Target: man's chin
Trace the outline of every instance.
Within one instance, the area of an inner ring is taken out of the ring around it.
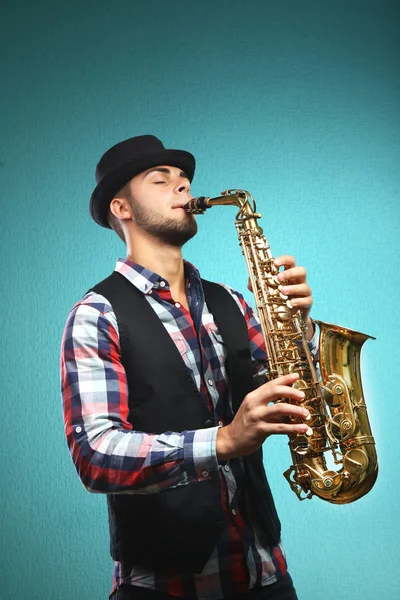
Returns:
[[[170,245],[174,245],[181,248],[196,235],[197,231],[197,225],[196,228],[190,231],[183,233],[177,235],[171,239],[172,244]]]
[[[177,227],[176,223],[170,223],[170,227],[165,222],[163,227],[159,228],[157,232],[155,231],[152,232],[159,240],[168,245],[180,248],[196,235],[197,231],[197,224],[195,220],[188,222],[182,227]]]

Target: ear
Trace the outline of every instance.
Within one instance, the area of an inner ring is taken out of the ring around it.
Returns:
[[[110,206],[110,210],[118,219],[122,220],[131,219],[133,215],[131,207],[127,199],[125,198],[120,198],[116,197],[111,200]]]

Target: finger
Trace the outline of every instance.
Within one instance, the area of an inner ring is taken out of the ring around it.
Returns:
[[[296,266],[279,273],[277,276],[278,281],[292,283],[292,284],[301,283],[305,282],[307,273],[305,268],[300,266]]]
[[[309,411],[305,408],[296,404],[291,404],[283,402],[271,405],[265,408],[264,419],[280,421],[284,421],[285,417],[293,417],[307,420],[310,415]]]
[[[297,402],[301,402],[304,398],[304,394],[301,390],[296,388],[283,385],[270,384],[266,386],[261,386],[259,387],[255,396],[255,405],[261,402],[266,403],[271,402],[275,402],[283,398]]]
[[[286,404],[281,404],[277,404],[272,406],[262,407],[252,413],[252,419],[254,423],[258,423],[260,425],[268,423],[271,424],[294,424],[293,421],[303,425],[307,425],[306,430],[309,426],[308,421],[311,419],[308,410],[296,405]]]
[[[300,389],[288,386],[280,385],[276,385],[278,386],[273,386],[269,393],[270,398],[269,401],[272,402],[283,399],[292,400],[299,402],[303,401],[306,395]]]
[[[267,406],[261,405],[255,408],[248,419],[253,425],[257,424],[261,425],[267,423],[278,423],[291,424],[295,423],[300,424],[306,423],[311,417],[309,411],[305,408],[295,404],[281,403]]]
[[[308,435],[312,434],[312,429],[306,424],[297,424],[275,423],[265,423],[264,425],[265,431],[267,435],[275,434],[282,435],[291,435],[306,434]]]
[[[311,296],[312,292],[311,288],[310,288],[306,282],[301,284],[291,285],[279,286],[280,291],[284,294],[290,297],[294,296],[297,297],[302,297],[306,298]]]
[[[263,384],[249,394],[249,401],[257,403],[261,400],[263,400],[266,398],[271,397],[270,401],[274,401],[280,397],[278,396],[272,398],[273,390],[278,387],[282,387],[290,389],[296,389],[294,388],[290,388],[299,378],[299,373],[291,373],[286,375],[278,377]]]
[[[258,388],[259,389],[260,389],[266,386],[270,386],[272,384],[280,385],[284,385],[288,386],[293,384],[299,377],[299,373],[291,373],[289,374],[283,375],[269,381]]]
[[[278,267],[282,266],[286,269],[288,269],[295,266],[295,259],[293,256],[287,255],[281,255],[274,260],[274,264]]]
[[[247,289],[251,292],[253,292],[252,281],[251,283],[251,279],[249,276],[248,280]]]
[[[310,297],[306,297],[308,298],[298,298],[290,299],[290,302],[293,308],[304,310],[309,309],[307,310],[311,309],[312,305],[312,301]]]

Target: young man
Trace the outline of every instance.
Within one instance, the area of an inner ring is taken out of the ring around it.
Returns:
[[[195,158],[186,151],[167,150],[156,137],[145,135],[123,141],[106,152],[97,165],[95,189],[90,202],[91,217],[101,226],[114,228],[127,245],[127,258],[118,260],[114,273],[87,293],[71,310],[64,332],[61,357],[64,413],[67,441],[80,479],[88,491],[107,494],[112,556],[115,562],[111,599],[180,598],[199,600],[245,596],[250,599],[296,599],[280,539],[280,525],[263,467],[261,446],[269,435],[307,432],[308,411],[288,403],[269,404],[278,399],[301,400],[303,393],[292,386],[298,377],[295,373],[269,381],[254,389],[253,377],[266,374],[266,352],[258,319],[240,294],[224,286],[202,281],[195,267],[183,260],[181,248],[197,231],[196,219],[182,208],[192,198],[189,187],[195,171]],[[296,265],[292,257],[284,255],[275,261],[286,269],[279,275],[285,292],[307,320],[310,345],[315,351],[314,328],[308,313],[313,303],[304,268]],[[301,424],[287,424],[287,416],[299,417]]]

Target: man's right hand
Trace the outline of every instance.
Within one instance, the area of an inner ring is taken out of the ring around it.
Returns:
[[[287,417],[295,417],[305,421],[309,415],[308,410],[294,404],[281,403],[271,404],[282,398],[299,402],[303,400],[305,394],[297,389],[292,387],[293,383],[299,378],[299,374],[293,373],[272,380],[246,395],[232,422],[218,430],[216,441],[216,449],[218,460],[223,461],[236,457],[248,455],[256,451],[270,434],[305,434],[310,427],[306,424],[290,424],[282,421]]]

